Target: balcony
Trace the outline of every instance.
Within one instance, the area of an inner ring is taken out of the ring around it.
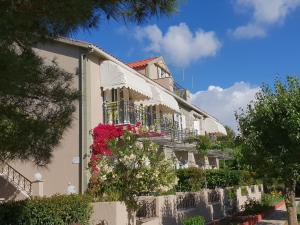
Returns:
[[[188,99],[188,94],[187,89],[184,88],[176,82],[174,82],[173,87],[173,92],[178,96],[186,100]]]
[[[164,115],[157,116],[155,112],[150,110],[150,108],[135,104],[129,101],[117,101],[115,102],[107,102],[103,104],[104,116],[104,123],[109,124],[131,124],[133,125],[140,122],[142,126],[147,127],[150,131],[158,133],[160,137],[156,137],[156,139],[162,139],[162,137],[169,141],[181,143],[197,135],[197,131],[193,130],[184,129],[186,130],[180,130],[177,122],[172,119],[170,113],[168,118]]]
[[[156,119],[156,114],[150,111],[148,107],[146,107],[139,105],[135,105],[133,102],[129,101],[118,101],[114,102],[107,102],[103,104],[104,116],[104,123],[109,124],[130,124],[134,125],[139,122],[144,126],[154,130],[157,130],[160,124],[161,124],[165,127],[170,126],[170,122]],[[159,122],[162,121],[161,123]]]

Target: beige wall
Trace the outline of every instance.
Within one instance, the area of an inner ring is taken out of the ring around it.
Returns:
[[[72,126],[65,131],[59,145],[54,149],[52,161],[47,167],[38,167],[30,162],[23,162],[17,161],[9,163],[27,178],[32,181],[34,180],[34,174],[38,172],[42,174],[44,181],[44,195],[51,195],[57,193],[66,193],[68,186],[68,182],[75,186],[76,190],[79,191],[79,164],[73,162],[74,157],[79,157],[79,143],[80,138],[79,131],[79,102],[75,102],[76,110],[73,116]],[[54,58],[58,65],[66,71],[74,74],[73,84],[73,88],[79,89],[79,77],[80,55],[81,53],[79,48],[58,43],[51,43],[53,44],[41,45],[34,50],[44,59],[46,63],[50,63]]]
[[[167,78],[161,78],[154,80],[154,81],[167,89],[172,92],[173,92],[173,78],[169,77]]]
[[[98,203],[93,203],[93,213],[90,219],[90,224],[93,225],[107,225],[105,224],[112,225],[127,225],[128,223],[128,215],[126,207],[124,203],[118,202],[96,202]]]
[[[167,89],[171,91],[173,91],[173,79],[168,68],[162,58],[158,58],[158,59],[151,61],[146,68],[146,73],[148,77],[156,82]],[[170,76],[169,78],[159,78],[158,75],[158,68],[157,64],[162,68],[168,72]]]

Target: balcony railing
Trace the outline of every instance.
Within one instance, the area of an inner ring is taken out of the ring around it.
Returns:
[[[135,124],[139,122],[144,126],[148,127],[152,131],[160,133],[165,135],[163,136],[169,136],[172,141],[179,142],[183,142],[188,139],[197,135],[197,132],[194,130],[189,130],[187,129],[183,130],[179,130],[179,126],[177,122],[170,118],[164,116],[156,119],[156,115],[150,111],[145,107],[136,105],[132,102],[128,101],[119,101],[115,102],[107,102],[103,104],[104,116],[104,123],[109,124]]]
[[[127,101],[118,101],[114,102],[107,102],[103,104],[104,116],[104,122],[106,123],[121,124],[135,124],[140,121],[143,125],[150,126],[148,125],[154,124],[154,119],[155,121],[154,115],[149,112],[145,109],[145,107],[135,105],[133,102]]]
[[[186,100],[187,100],[187,90],[180,85],[176,82],[174,82],[173,87],[173,92],[178,96]]]

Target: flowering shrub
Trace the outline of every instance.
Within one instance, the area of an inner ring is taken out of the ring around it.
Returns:
[[[279,192],[273,191],[269,194],[264,193],[262,196],[262,202],[264,205],[273,206],[284,200],[284,197],[281,192]]]
[[[97,173],[98,171],[99,173],[99,168],[97,165],[99,160],[101,160],[101,156],[104,155],[111,155],[112,151],[108,148],[108,142],[122,136],[124,133],[123,127],[112,125],[100,124],[92,130],[93,142],[94,143],[90,146],[92,150],[89,167],[90,165],[92,175]]]
[[[163,193],[168,191],[176,185],[177,180],[174,167],[172,162],[164,157],[163,153],[159,151],[158,146],[152,142],[144,138],[139,140],[140,135],[146,136],[145,133],[140,131],[138,126],[126,126],[118,127],[114,125],[100,125],[93,130],[93,135],[94,141],[92,147],[92,156],[90,165],[92,174],[89,186],[89,191],[96,199],[117,200],[125,202],[128,210],[132,212],[138,210],[137,196],[155,193]]]

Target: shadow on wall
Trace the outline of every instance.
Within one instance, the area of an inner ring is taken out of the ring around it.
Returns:
[[[19,200],[27,198],[12,184],[4,178],[5,177],[0,176],[0,199],[9,200]]]
[[[161,210],[162,218],[162,224],[177,224],[176,217],[176,205],[173,199],[165,198],[163,206]]]

